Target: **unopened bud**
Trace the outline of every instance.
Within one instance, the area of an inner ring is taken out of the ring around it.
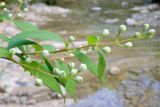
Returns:
[[[125,32],[127,30],[125,25],[120,25],[119,30],[120,33]]]
[[[144,30],[148,30],[149,28],[149,24],[144,24]]]
[[[111,48],[109,47],[104,47],[103,50],[105,53],[110,53],[111,52]]]
[[[29,9],[28,8],[24,8],[24,11],[27,12],[28,12]]]
[[[75,37],[74,36],[70,36],[69,38],[69,42],[74,42],[75,41]]]
[[[136,38],[140,38],[141,37],[141,33],[140,32],[136,32],[135,35]]]
[[[58,68],[54,68],[53,71],[54,73],[59,74],[59,70],[60,71]]]
[[[4,7],[6,5],[5,2],[1,2],[0,5],[2,7]]]
[[[75,69],[72,69],[71,72],[72,75],[74,75],[78,73],[79,72]]]
[[[58,75],[64,78],[65,76],[66,78],[66,74],[65,72],[66,71],[60,70]]]
[[[157,32],[153,29],[149,30],[148,34],[151,39],[156,33]]]
[[[84,81],[83,80],[83,77],[79,76],[77,76],[76,78],[75,76],[75,81],[80,82]]]
[[[75,67],[75,63],[73,62],[69,62],[68,66],[69,64],[69,67],[74,68]]]
[[[132,42],[127,42],[126,44],[125,42],[125,47],[129,48],[133,46]]]
[[[109,30],[108,29],[104,29],[103,31],[103,35],[106,36],[110,35],[109,34]]]
[[[80,63],[79,70],[82,71],[86,71],[87,69],[87,65],[82,63],[81,65]]]
[[[14,55],[18,52],[14,49],[10,49],[9,52],[13,55]]]
[[[47,50],[43,50],[42,53],[43,56],[45,57],[49,56],[49,51]]]
[[[35,80],[35,84],[36,86],[40,86],[44,84],[43,83],[41,79],[36,78]]]
[[[32,62],[31,58],[26,58],[25,61],[27,63],[31,63]]]

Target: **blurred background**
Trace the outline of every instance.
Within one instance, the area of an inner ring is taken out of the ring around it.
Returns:
[[[73,100],[67,95],[66,104],[63,103],[63,98],[45,87],[34,87],[34,79],[28,74],[24,72],[19,66],[0,58],[0,107],[44,107],[42,106],[51,107],[63,107],[67,106],[80,107],[160,107],[160,29],[160,11],[159,0],[33,0],[28,4],[29,12],[21,12],[22,18],[23,20],[32,22],[41,28],[58,33],[66,39],[72,35],[76,37],[77,45],[83,45],[85,38],[89,35],[97,34],[98,35],[102,35],[103,29],[110,29],[111,34],[108,38],[103,40],[103,42],[108,42],[112,40],[117,32],[120,24],[124,24],[127,25],[127,32],[120,38],[122,39],[133,36],[136,31],[141,31],[144,23],[150,24],[150,27],[156,29],[156,37],[148,40],[141,40],[133,42],[133,48],[127,49],[123,47],[113,46],[111,54],[107,57],[106,82],[102,83],[97,80],[91,73],[86,72],[81,75],[84,77],[84,82],[78,85],[77,89],[78,97],[76,104],[73,104]],[[6,34],[13,35],[20,31],[12,25],[7,28]],[[15,4],[10,0],[0,0],[9,3],[14,11]],[[0,31],[6,23],[6,22],[0,23]],[[46,42],[57,46],[61,48],[60,44],[55,44],[49,41]],[[91,54],[91,57],[96,60],[97,59],[95,54]],[[76,60],[74,59],[64,59],[67,60]],[[99,103],[104,105],[100,106]],[[5,45],[2,42],[1,45]],[[93,100],[94,97],[96,101]]]

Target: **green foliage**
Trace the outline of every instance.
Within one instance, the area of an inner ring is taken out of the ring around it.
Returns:
[[[23,31],[32,31],[39,30],[38,27],[35,26],[31,23],[20,21],[14,21],[15,25],[20,29]]]
[[[13,39],[9,40],[9,41],[7,49],[11,49],[12,48],[21,46],[26,45],[33,45],[34,44],[39,45],[35,42],[30,40],[24,39]]]
[[[99,36],[92,35],[94,36],[88,36],[87,41],[88,41],[88,45],[94,45],[98,44],[98,43],[100,40]]]
[[[61,38],[58,34],[51,32],[43,30],[35,30],[31,31],[24,31],[12,37],[11,40],[21,39],[30,38],[34,39],[47,40],[59,41],[62,42],[63,41],[62,36]]]
[[[66,88],[66,89],[69,95],[75,99],[76,97],[76,82],[74,80],[70,79],[67,81]]]
[[[2,34],[0,34],[0,39],[5,42],[8,42],[10,40],[6,35]]]
[[[100,49],[98,52],[99,57],[98,62],[98,71],[99,79],[102,80],[104,75],[106,64],[104,55],[102,51]]]
[[[9,53],[10,52],[3,48],[0,48],[0,58],[5,58],[10,59],[11,58],[11,54]]]

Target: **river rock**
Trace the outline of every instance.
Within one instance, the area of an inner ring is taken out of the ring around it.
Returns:
[[[137,23],[137,25],[141,25],[145,23],[147,23],[155,27],[160,27],[160,10],[156,10],[158,11],[155,11],[147,13],[137,13],[133,14],[131,18],[129,19],[131,20],[135,20]],[[129,22],[128,24],[130,24]]]
[[[95,93],[94,94],[82,99],[75,104],[68,106],[69,107],[124,107],[122,102],[119,96],[114,90],[110,90],[110,89],[105,88],[103,89],[102,89],[98,91]]]
[[[12,36],[20,32],[20,30],[19,30],[12,24],[10,24],[5,31],[5,35],[6,34],[10,36]],[[5,22],[0,23],[0,31],[3,31],[4,27],[6,26],[8,22],[4,21]]]
[[[42,15],[51,14],[62,14],[60,15],[64,14],[68,14],[71,13],[71,10],[66,8],[64,8],[57,6],[49,6],[45,4],[41,3],[36,3],[38,4],[34,4],[30,6],[30,9],[34,12]]]
[[[31,81],[33,80],[31,76],[26,74],[21,67],[11,62],[4,59],[0,59],[0,62],[1,68],[3,72],[1,75],[0,80],[0,87],[4,90],[5,90],[6,93],[12,93],[13,90],[18,87],[22,87],[31,85]],[[7,82],[6,80],[7,78]]]
[[[119,22],[119,18],[115,18],[113,19],[107,19],[106,18],[105,23],[114,23]]]
[[[113,75],[116,75],[120,74],[121,71],[119,67],[115,66],[111,66],[109,72],[109,73]]]
[[[127,18],[126,20],[126,24],[129,25],[133,26],[134,24],[134,26],[138,24],[137,21],[131,18]]]
[[[137,6],[135,7],[130,10],[139,11],[144,11],[142,10],[153,11],[159,9],[160,7],[158,4],[147,4],[149,5]]]
[[[100,7],[92,7],[91,10],[95,12],[98,12],[102,10],[102,8]]]

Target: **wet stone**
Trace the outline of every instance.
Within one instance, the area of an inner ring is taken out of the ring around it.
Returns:
[[[38,102],[34,99],[30,99],[27,101],[27,105],[32,105],[37,103]]]
[[[122,102],[119,96],[115,91],[109,89],[103,88],[105,89],[102,89],[98,91],[95,93],[94,94],[82,99],[75,104],[68,106],[69,107],[106,107],[107,104],[107,107],[124,107]]]

